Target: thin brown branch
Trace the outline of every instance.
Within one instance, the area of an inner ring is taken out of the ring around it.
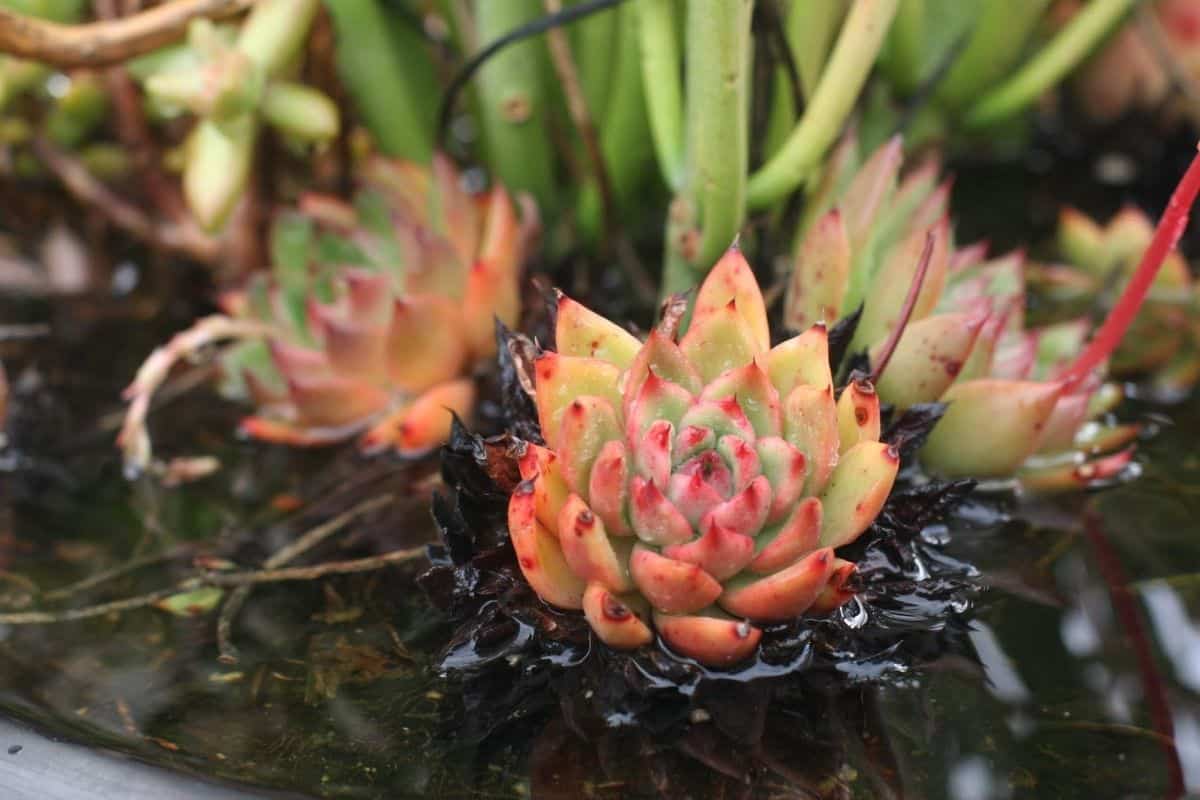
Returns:
[[[312,580],[323,577],[372,571],[387,566],[417,559],[426,553],[426,545],[420,545],[415,547],[392,551],[375,556],[343,561],[326,562],[317,565],[230,573],[215,573],[206,575],[202,582],[212,586],[244,586],[271,583]]]
[[[0,624],[19,625],[52,624],[82,620],[149,606],[174,595],[191,592],[208,587],[241,587],[266,583],[314,580],[325,576],[367,572],[416,559],[425,554],[425,546],[418,546],[369,557],[344,561],[328,562],[311,566],[229,573],[207,573],[186,579],[170,587],[123,599],[75,609],[0,613]]]
[[[283,566],[307,552],[337,532],[354,519],[390,503],[395,499],[393,495],[387,494],[369,499],[311,529],[263,561],[265,569],[274,569]],[[237,616],[254,588],[248,585],[236,588],[228,597],[222,607],[217,623],[218,660],[227,664],[237,663],[239,657],[238,650],[232,640],[232,629]]]
[[[127,17],[76,25],[63,25],[29,17],[0,7],[0,52],[63,68],[109,66],[147,53],[181,37],[192,20],[200,18],[221,18],[242,12],[254,5],[254,0],[174,0]]]
[[[50,611],[36,611],[0,613],[0,624],[17,625],[50,624],[82,620],[118,612],[143,608],[176,594],[197,590],[205,585],[200,578],[192,578],[174,586],[119,600],[73,609]]]
[[[112,224],[130,234],[149,243],[206,263],[216,263],[223,252],[223,246],[219,240],[204,233],[192,223],[156,222],[139,208],[122,198],[91,174],[81,162],[39,135],[32,143],[35,152],[77,201],[99,212]]]

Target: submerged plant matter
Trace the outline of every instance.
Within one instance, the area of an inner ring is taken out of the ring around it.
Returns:
[[[1079,358],[1092,328],[1085,319],[1028,329],[1025,324],[1026,260],[1020,251],[987,261],[982,244],[955,249],[948,213],[949,183],[937,184],[937,162],[927,162],[898,180],[902,151],[899,139],[890,140],[858,167],[852,137],[836,152],[813,200],[811,220],[799,242],[788,287],[785,320],[795,330],[863,307],[851,348],[876,366],[880,399],[901,409],[926,402],[943,401],[950,407],[921,452],[921,462],[934,473],[981,478],[1019,477],[1028,487],[1071,488],[1115,476],[1130,460],[1131,450],[1118,450],[1136,437],[1136,427],[1095,422],[1121,400],[1119,387],[1104,384],[1096,370],[1108,353],[1092,350],[1083,369]],[[1179,202],[1164,215],[1163,230],[1180,233],[1195,187],[1187,178]],[[934,243],[927,273],[918,278],[916,256],[930,235]],[[1138,274],[1157,271],[1162,262],[1151,257]],[[1124,331],[1103,345],[1115,346]]]
[[[688,331],[680,336],[678,315],[668,314],[645,342],[565,296],[559,299],[554,352],[542,353],[535,362],[535,399],[544,445],[530,444],[521,462],[522,481],[509,502],[509,529],[524,576],[543,599],[560,608],[581,609],[601,641],[618,648],[635,648],[652,642],[654,629],[677,652],[708,664],[729,665],[747,658],[760,643],[760,623],[784,622],[806,613],[827,614],[854,594],[847,586],[855,566],[834,553],[870,527],[890,492],[900,463],[898,450],[880,440],[880,401],[869,381],[857,379],[835,397],[826,329],[820,325],[771,349],[766,312],[756,279],[736,247],[719,260],[699,290]]]
[[[227,394],[256,403],[257,413],[243,422],[243,431],[256,438],[299,446],[330,444],[364,433],[361,444],[368,449],[392,448],[403,454],[420,454],[444,441],[453,411],[468,416],[476,394],[470,371],[479,358],[494,354],[493,319],[514,323],[519,313],[518,276],[536,215],[529,208],[521,221],[511,196],[500,185],[481,195],[468,193],[455,166],[444,156],[436,156],[432,168],[380,158],[369,159],[360,169],[361,191],[354,206],[329,196],[306,195],[298,211],[278,219],[273,237],[271,274],[256,277],[246,289],[226,294],[221,301],[229,315],[204,341],[232,336],[244,341],[221,356]],[[144,417],[147,399],[176,358],[174,341],[151,357],[128,392]],[[133,408],[121,437],[129,458],[141,466],[149,459],[140,422]]]

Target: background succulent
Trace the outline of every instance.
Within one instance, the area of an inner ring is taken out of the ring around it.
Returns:
[[[982,244],[956,248],[948,212],[949,182],[938,183],[938,163],[928,160],[898,180],[902,158],[899,138],[884,144],[859,167],[852,136],[837,150],[818,189],[810,221],[797,246],[788,286],[784,321],[794,329],[840,317],[863,306],[850,351],[865,354],[876,369],[880,399],[900,409],[937,400],[950,406],[921,451],[921,460],[930,470],[944,475],[998,478],[1019,475],[1027,485],[1048,488],[1111,477],[1129,461],[1129,451],[1086,463],[1086,456],[1113,452],[1137,435],[1134,427],[1089,423],[1115,407],[1122,395],[1093,376],[1069,386],[1061,380],[1088,338],[1090,326],[1085,319],[1030,330],[1025,326],[1025,257],[1019,251],[988,260]],[[929,242],[928,267],[918,276],[919,255]]]
[[[301,54],[319,6],[318,0],[263,0],[257,3],[234,36],[203,19],[192,22],[187,48],[172,48],[146,60],[138,71],[145,74],[146,92],[165,109],[186,110],[200,118],[187,143],[183,185],[188,204],[200,225],[210,230],[222,227],[246,186],[261,125],[270,124],[291,139],[307,143],[325,143],[337,135],[339,128],[338,108],[327,95],[284,77]]]
[[[1059,318],[1064,314],[1094,314],[1110,308],[1120,286],[1130,279],[1154,232],[1153,224],[1143,211],[1127,206],[1102,226],[1076,209],[1065,209],[1060,216],[1058,243],[1063,263],[1030,265],[1031,285],[1046,302],[1044,312]],[[1129,334],[1113,354],[1109,370],[1118,377],[1149,377],[1151,390],[1164,399],[1178,399],[1187,393],[1200,378],[1200,289],[1180,252],[1172,249],[1152,285],[1147,301],[1134,321]]]
[[[762,631],[752,623],[783,621],[836,608],[852,595],[846,584],[855,567],[833,553],[868,529],[889,495],[900,461],[896,451],[880,441],[879,398],[867,381],[856,381],[835,397],[825,328],[819,324],[771,349],[763,297],[742,253],[733,248],[721,259],[700,288],[687,332],[679,336],[679,315],[668,314],[644,342],[568,298],[560,298],[556,327],[557,352],[544,352],[536,361],[536,406],[546,446],[530,445],[521,463],[522,481],[509,500],[509,529],[523,573],[542,599],[561,608],[581,608],[598,637],[615,648],[633,648],[651,642],[654,628],[673,650],[707,664],[728,665],[747,657],[757,647]]]
[[[273,272],[223,300],[234,315],[269,322],[273,333],[268,342],[250,341],[232,350],[224,360],[228,392],[253,399],[260,411],[242,425],[254,437],[300,445],[337,441],[366,430],[363,445],[372,448],[391,446],[404,453],[421,452],[441,443],[450,425],[448,409],[467,415],[476,395],[468,372],[478,358],[494,354],[493,319],[514,324],[519,313],[518,276],[528,231],[522,229],[512,199],[502,186],[477,196],[464,190],[460,175],[447,158],[437,156],[431,169],[410,163],[377,158],[366,162],[360,172],[362,189],[354,205],[326,196],[308,195],[301,200],[299,212],[279,219],[273,236]]]
[[[1136,111],[1157,113],[1172,121],[1184,116],[1194,124],[1200,120],[1200,109],[1187,89],[1200,75],[1200,5],[1192,0],[1154,0],[1141,4],[1136,17],[1123,24],[1089,60],[1084,63],[1071,82],[1074,97],[1082,111],[1094,121],[1111,122]],[[1077,0],[1058,0],[1051,15],[1058,21],[1067,23],[1081,12],[1082,4]]]

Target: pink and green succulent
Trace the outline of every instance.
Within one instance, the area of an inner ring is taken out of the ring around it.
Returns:
[[[519,314],[518,279],[527,239],[510,195],[500,185],[479,196],[465,191],[460,175],[448,159],[437,156],[431,168],[376,157],[361,169],[362,190],[353,206],[333,197],[310,195],[301,199],[299,212],[278,220],[273,238],[273,272],[224,300],[233,315],[265,322],[273,333],[266,342],[246,342],[224,359],[228,392],[251,399],[259,410],[241,426],[252,437],[296,445],[319,445],[361,434],[366,449],[392,448],[404,454],[420,453],[440,444],[448,433],[452,412],[468,416],[475,400],[472,365],[494,354],[493,319],[514,325]]]
[[[852,137],[839,148],[813,198],[811,219],[798,243],[787,292],[785,322],[793,329],[838,318],[863,306],[850,351],[865,352],[874,365],[880,399],[902,410],[920,403],[943,402],[949,407],[920,452],[921,463],[935,474],[981,478],[1018,478],[1028,487],[1061,488],[1082,485],[1120,473],[1132,456],[1126,445],[1136,436],[1136,428],[1099,421],[1122,399],[1118,386],[1105,384],[1098,369],[1124,333],[1128,320],[1119,319],[1118,333],[1086,348],[1092,326],[1084,319],[1031,329],[1025,325],[1026,259],[1018,252],[987,260],[984,246],[955,247],[948,211],[949,182],[938,183],[938,164],[929,161],[900,177],[902,156],[899,138],[884,144],[859,167]],[[1147,268],[1153,272],[1161,265],[1160,253]],[[1186,215],[1190,195],[1175,213]],[[927,264],[916,255],[927,249]]]
[[[644,341],[567,297],[559,297],[554,352],[542,352],[535,364],[535,399],[545,445],[529,444],[520,463],[522,481],[512,494],[508,509],[510,535],[524,576],[543,600],[562,609],[581,609],[598,638],[613,648],[634,649],[652,642],[656,633],[674,652],[712,666],[727,666],[749,657],[759,645],[763,625],[831,611],[850,599],[854,565],[834,552],[869,529],[889,495],[899,467],[898,452],[880,440],[880,399],[868,381],[858,379],[837,394],[830,368],[828,334],[822,323],[772,348],[763,297],[748,264],[736,247],[725,254],[699,289],[688,329],[681,335],[679,315],[668,314]]]

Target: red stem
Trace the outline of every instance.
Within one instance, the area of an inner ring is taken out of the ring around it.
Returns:
[[[1194,159],[1172,195],[1155,231],[1153,238],[1130,281],[1110,313],[1085,350],[1062,376],[1065,383],[1064,393],[1069,393],[1115,350],[1135,318],[1161,266],[1187,227],[1190,210],[1200,188],[1200,153]]]
[[[1102,522],[1095,512],[1085,512],[1084,532],[1092,546],[1101,575],[1108,588],[1111,602],[1118,624],[1130,645],[1135,658],[1146,704],[1153,728],[1161,736],[1169,785],[1166,796],[1172,800],[1184,796],[1186,784],[1175,740],[1175,733],[1170,705],[1149,637],[1146,631],[1135,599],[1129,590],[1129,581],[1119,555],[1106,536]]]
[[[879,378],[890,361],[910,319],[930,264],[935,241],[935,235],[932,228],[927,234],[917,268],[900,311],[900,315],[896,325],[885,342],[877,362],[870,376],[871,383],[876,384]]]

